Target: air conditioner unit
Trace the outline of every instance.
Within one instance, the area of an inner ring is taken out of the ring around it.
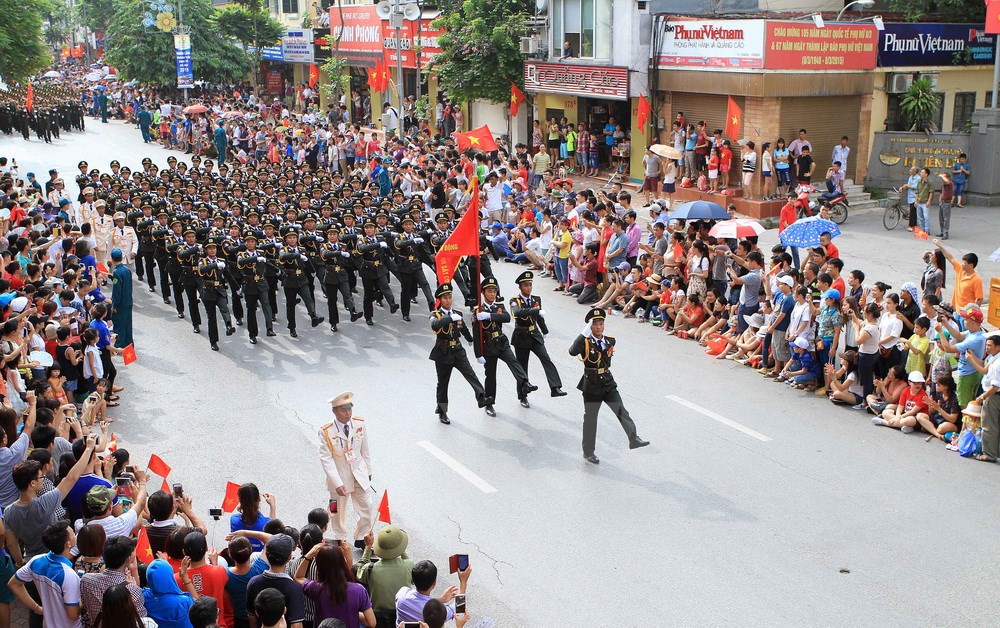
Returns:
[[[540,39],[536,36],[520,37],[520,52],[523,54],[537,54],[540,48]]]
[[[936,90],[938,85],[938,74],[934,73],[929,73],[927,74],[919,74],[917,78],[924,80],[930,80],[932,87],[932,89]]]
[[[906,74],[900,73],[898,74],[888,74],[886,91],[889,93],[897,94],[907,92],[913,81],[913,74]]]

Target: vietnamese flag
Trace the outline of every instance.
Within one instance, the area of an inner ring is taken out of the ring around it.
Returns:
[[[26,94],[26,99],[25,106],[28,111],[32,112],[33,108],[34,94],[33,88],[33,84],[29,81]]]
[[[136,558],[144,564],[148,565],[156,558],[153,554],[146,530],[145,526],[140,527],[135,550]]]
[[[918,226],[915,226],[913,230],[913,235],[915,239],[928,240],[930,236],[929,237],[929,233]]]
[[[378,507],[378,520],[387,524],[391,524],[391,522],[387,490],[385,490]]]
[[[1000,34],[1000,0],[990,0],[987,4],[986,18],[985,23],[985,32],[989,34]]]
[[[111,433],[107,447],[107,451],[111,453],[115,452],[118,448],[118,442],[116,437],[114,433]]]
[[[725,136],[734,140],[739,138],[741,128],[742,124],[743,114],[742,110],[733,99],[732,97],[728,97],[728,101],[725,132]]]
[[[309,86],[314,89],[320,77],[320,70],[316,64],[310,64],[309,71]]]
[[[238,493],[240,485],[231,482],[227,482],[225,497],[220,508],[227,513],[232,513],[239,504],[239,498]]]
[[[637,125],[640,133],[645,134],[649,114],[652,112],[652,108],[648,100],[642,95],[640,95],[637,110]]]
[[[124,360],[124,364],[128,365],[136,361],[137,361],[137,355],[133,344],[128,344],[122,351],[122,355]]]
[[[106,275],[111,273],[105,264],[101,262],[98,262],[96,266],[96,270],[101,274],[102,274]]]
[[[171,470],[171,469],[157,454],[152,454],[149,461],[147,468],[149,471],[159,476],[165,480],[168,476]]]
[[[523,103],[526,97],[524,93],[512,81],[511,86],[510,109],[510,115],[512,118],[517,116],[521,103]]]
[[[484,152],[489,152],[498,151],[499,147],[493,137],[488,126],[484,124],[483,126],[465,133],[459,132],[453,133],[458,145],[459,152],[471,148],[475,148]]]
[[[382,63],[381,59],[376,62],[375,68],[369,72],[369,78],[368,83],[372,91],[378,92],[383,91],[380,82],[382,75]]]
[[[438,285],[444,285],[450,284],[461,258],[466,255],[479,255],[479,190],[478,178],[473,177],[470,193],[470,204],[455,229],[441,247],[435,257]],[[475,281],[479,281],[478,276]]]

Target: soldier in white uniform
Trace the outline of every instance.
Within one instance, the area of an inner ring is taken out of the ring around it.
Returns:
[[[114,228],[112,217],[106,214],[106,202],[102,199],[98,199],[94,204],[94,208],[96,213],[91,216],[91,222],[93,229],[93,234],[96,244],[94,248],[94,255],[97,262],[107,265],[110,253]]]
[[[364,537],[371,531],[373,524],[368,494],[371,478],[368,437],[363,418],[353,416],[353,392],[344,392],[330,400],[335,420],[321,427],[319,431],[320,443],[320,460],[325,472],[331,501],[336,500],[336,513],[332,513],[332,529],[338,539],[348,539],[345,523],[348,497],[352,500],[359,519],[353,536],[356,547],[364,548]]]
[[[126,225],[126,214],[123,212],[116,212],[113,217],[114,227],[111,243],[112,250],[116,248],[120,249],[123,253],[125,258],[125,263],[131,265],[135,260],[138,250],[139,245],[137,236],[133,227]]]

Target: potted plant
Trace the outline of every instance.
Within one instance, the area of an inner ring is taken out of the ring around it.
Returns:
[[[939,109],[939,102],[930,79],[924,78],[917,78],[912,83],[909,89],[901,98],[899,103],[900,111],[909,130],[929,132],[934,130],[935,122]]]

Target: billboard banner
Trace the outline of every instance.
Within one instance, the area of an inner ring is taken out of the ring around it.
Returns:
[[[660,66],[723,68],[764,68],[765,20],[680,20],[668,22],[658,54],[657,61]]]
[[[194,87],[193,65],[191,47],[191,39],[190,35],[182,35],[178,34],[174,36],[177,77],[177,84],[180,89],[190,88]]]
[[[874,24],[842,23],[827,22],[824,28],[818,28],[810,22],[792,21],[766,21],[765,69],[813,70],[870,70],[875,68],[878,42],[878,31]]]
[[[996,35],[985,33],[983,24],[886,23],[884,31],[879,34],[878,63],[880,67],[977,65],[993,65],[996,42]]]
[[[385,51],[384,46],[382,21],[377,14],[375,5],[366,6],[330,7],[330,18],[331,42],[337,49],[337,54],[350,65],[358,67],[375,67],[377,61],[384,58]]]

